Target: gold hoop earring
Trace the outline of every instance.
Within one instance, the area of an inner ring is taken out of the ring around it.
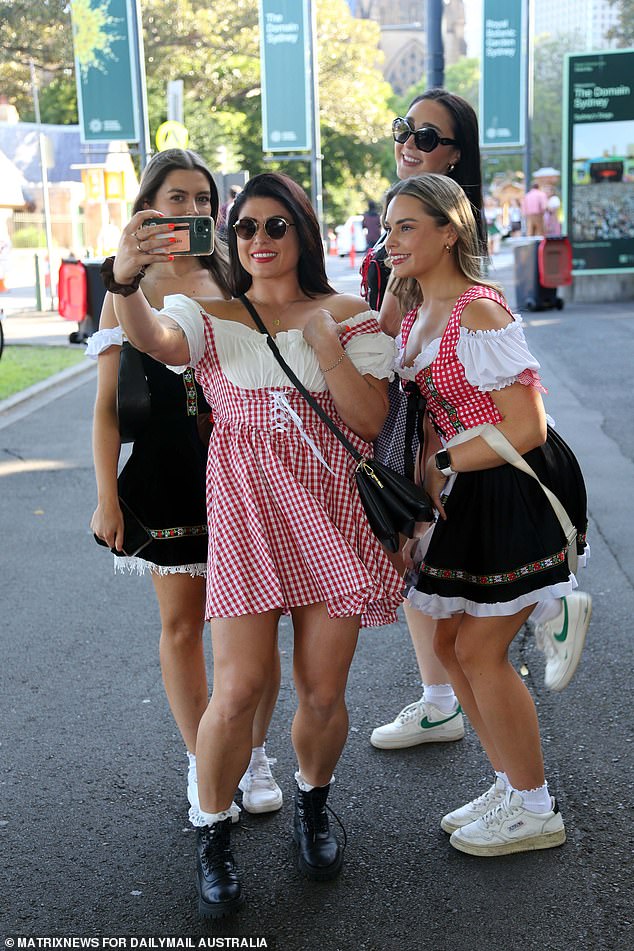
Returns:
[[[448,244],[445,245],[445,250],[450,254],[452,250],[452,246]]]

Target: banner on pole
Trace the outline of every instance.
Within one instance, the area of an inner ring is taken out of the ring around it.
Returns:
[[[81,141],[85,143],[118,140],[133,142],[140,142],[138,91],[136,78],[138,74],[137,51],[132,24],[132,0],[72,0],[71,11]]]
[[[483,0],[483,39],[479,118],[481,146],[488,149],[498,147],[525,147],[526,60],[528,39],[526,33],[525,0]]]
[[[275,152],[298,151],[311,151],[310,117],[310,68],[309,39],[310,23],[306,0],[260,0],[260,29],[263,151]]]
[[[634,49],[567,55],[564,76],[564,107],[567,114],[563,121],[564,187],[564,203],[567,232],[573,248],[573,273],[585,273],[634,272],[634,108]]]

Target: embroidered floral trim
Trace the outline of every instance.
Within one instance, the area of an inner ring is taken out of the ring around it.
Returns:
[[[147,529],[152,538],[157,541],[183,537],[195,537],[207,534],[207,525],[197,525],[195,526],[183,526],[171,528],[159,529]]]
[[[420,573],[440,580],[463,581],[468,583],[489,586],[515,582],[523,578],[558,566],[566,561],[567,549],[564,549],[552,555],[526,565],[512,571],[486,575],[476,575],[462,570],[437,568],[428,565],[423,562],[420,567]]]
[[[432,370],[432,363],[421,371],[421,377],[431,396],[442,406],[451,422],[455,433],[465,431],[467,427],[461,422],[456,407],[443,398],[437,390],[433,381]]]
[[[196,416],[198,413],[198,405],[197,394],[193,369],[189,366],[182,375],[183,382],[185,387],[187,407],[187,415],[192,416]]]

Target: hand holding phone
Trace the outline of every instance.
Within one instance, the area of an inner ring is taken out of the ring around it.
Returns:
[[[143,227],[154,225],[164,226],[173,224],[174,226],[169,233],[171,239],[169,252],[174,255],[205,256],[213,253],[214,245],[214,222],[212,216],[179,216],[173,217],[163,216],[144,220]]]

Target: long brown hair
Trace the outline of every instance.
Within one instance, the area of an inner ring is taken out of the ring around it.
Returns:
[[[434,220],[439,229],[451,224],[458,238],[452,249],[458,269],[470,283],[490,287],[501,292],[500,286],[483,277],[481,246],[471,204],[462,187],[448,176],[435,173],[427,173],[397,182],[386,195],[386,209],[391,201],[399,195],[408,195],[420,201],[426,214]],[[423,299],[421,288],[414,278],[398,278],[393,274],[390,278],[389,289],[398,299],[404,313],[420,305]]]
[[[140,187],[132,209],[133,214],[146,208],[151,208],[156,195],[168,175],[174,170],[197,171],[203,172],[209,183],[211,200],[211,212],[215,223],[217,223],[219,208],[219,193],[211,172],[201,157],[191,150],[175,148],[157,153],[150,161],[144,170],[141,178]],[[224,294],[230,294],[228,275],[229,267],[226,243],[216,235],[213,254],[197,258],[202,266],[209,271],[215,282]]]
[[[309,297],[337,293],[330,284],[326,272],[323,245],[317,218],[303,189],[287,175],[269,172],[257,175],[250,179],[235,200],[230,210],[228,221],[228,236],[231,290],[234,296],[245,293],[252,284],[252,276],[241,266],[237,248],[237,237],[233,226],[239,218],[242,207],[251,198],[271,198],[280,202],[286,209],[297,231],[300,253],[297,268],[299,287]]]

